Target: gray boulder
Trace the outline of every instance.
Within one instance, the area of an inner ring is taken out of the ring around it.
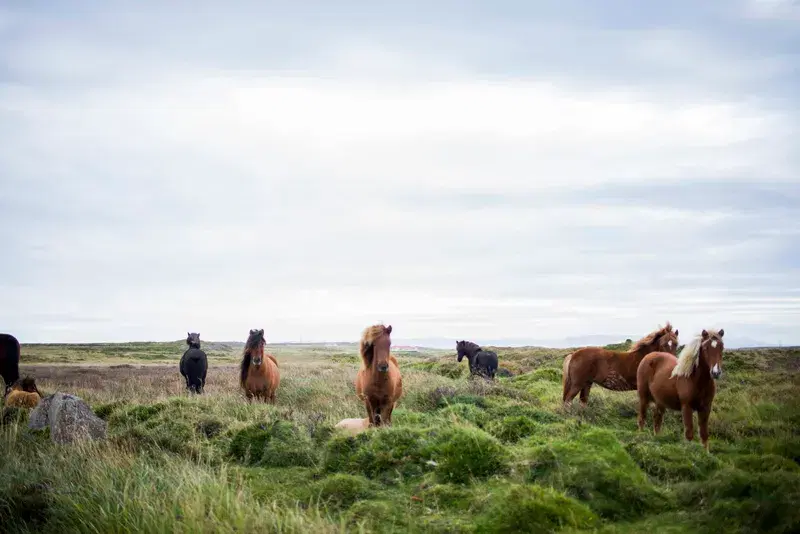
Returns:
[[[51,438],[54,443],[63,444],[85,439],[100,440],[106,438],[107,423],[95,415],[87,403],[77,396],[58,392],[43,398],[29,416],[29,429],[40,430],[49,426]]]

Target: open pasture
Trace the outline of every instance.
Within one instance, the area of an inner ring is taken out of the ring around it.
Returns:
[[[4,532],[348,532],[793,532],[800,527],[800,348],[727,350],[710,421],[710,455],[696,441],[686,444],[679,413],[667,412],[661,436],[653,437],[651,418],[644,432],[636,431],[637,392],[615,392],[594,388],[588,407],[562,408],[562,363],[568,349],[492,347],[510,377],[499,375],[493,384],[469,377],[467,362],[457,363],[455,349],[398,356],[405,391],[387,426],[352,437],[341,436],[333,427],[340,419],[366,416],[352,384],[359,366],[357,345],[268,345],[280,364],[281,380],[274,406],[246,403],[238,382],[242,344],[204,343],[210,365],[204,395],[190,395],[177,369],[183,342],[92,345],[23,345],[20,373],[34,375],[41,393],[68,392],[83,397],[108,424],[108,442],[60,448],[26,429],[26,412],[7,410],[0,433],[0,521]]]

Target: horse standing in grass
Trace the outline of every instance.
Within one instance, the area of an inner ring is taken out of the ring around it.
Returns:
[[[13,335],[0,333],[0,374],[4,381],[6,391],[8,391],[11,387],[19,378],[20,345],[17,339]]]
[[[31,408],[36,407],[43,396],[36,386],[34,378],[30,377],[26,377],[21,379],[16,380],[8,389],[5,396],[4,403],[6,407]]]
[[[459,364],[466,355],[468,362],[471,375],[478,376],[494,380],[495,374],[498,368],[498,355],[493,351],[484,350],[478,345],[470,341],[461,340],[456,342],[457,358]]]
[[[206,381],[207,370],[208,366],[206,353],[200,349],[200,333],[187,333],[187,337],[186,342],[189,347],[184,353],[181,358],[179,366],[181,374],[185,378],[187,389],[191,392],[202,394]]]
[[[277,362],[274,356],[264,353],[265,341],[263,329],[252,329],[246,342],[241,363],[240,385],[244,390],[247,398],[250,403],[254,397],[265,402],[275,403],[275,394],[280,382],[280,375]]]
[[[587,404],[591,387],[595,383],[606,389],[614,391],[629,391],[636,390],[637,369],[642,359],[649,353],[659,351],[675,354],[678,346],[678,329],[673,332],[671,323],[667,322],[666,326],[652,332],[638,341],[626,352],[614,351],[598,347],[590,347],[582,348],[566,356],[563,365],[563,403],[568,406],[579,392],[582,406]]]
[[[386,326],[379,324],[368,327],[363,331],[360,343],[360,353],[362,360],[362,366],[356,377],[355,386],[357,396],[364,401],[370,426],[391,425],[391,416],[397,400],[402,396],[402,378],[397,360],[390,354],[392,325]]]
[[[643,429],[649,404],[655,402],[654,417],[654,433],[659,434],[665,409],[681,411],[682,415],[686,439],[692,441],[694,437],[693,412],[697,411],[701,442],[708,451],[708,422],[716,389],[715,380],[721,376],[722,369],[723,341],[724,329],[718,330],[705,330],[689,344],[685,346],[678,357],[668,353],[656,352],[645,356],[637,370],[639,405],[638,428]]]

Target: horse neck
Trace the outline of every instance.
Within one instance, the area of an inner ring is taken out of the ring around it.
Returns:
[[[637,361],[637,365],[648,353],[654,352],[653,345],[647,345],[620,354],[622,354],[627,358]]]
[[[695,382],[705,382],[713,380],[710,371],[710,367],[706,359],[702,345],[701,344],[697,358],[697,363],[692,374],[692,380]]]

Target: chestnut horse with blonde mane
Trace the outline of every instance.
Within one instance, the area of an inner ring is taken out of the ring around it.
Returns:
[[[671,323],[667,322],[665,326],[650,333],[635,343],[627,352],[610,350],[599,347],[588,347],[582,348],[566,356],[563,365],[563,403],[568,406],[579,392],[582,406],[587,406],[590,388],[595,383],[606,389],[614,391],[636,391],[636,375],[639,364],[646,355],[652,352],[661,351],[675,354],[678,346],[678,330],[673,331]]]
[[[254,397],[265,402],[275,403],[275,393],[279,385],[280,377],[277,361],[271,354],[264,354],[265,339],[263,329],[251,329],[245,346],[241,363],[240,385],[244,389],[247,399],[251,402]]]
[[[686,440],[692,441],[694,437],[693,412],[697,411],[701,442],[708,452],[708,422],[716,389],[715,380],[721,376],[722,368],[723,341],[724,329],[717,330],[704,330],[689,344],[685,346],[678,357],[668,353],[657,352],[647,355],[639,365],[637,373],[639,404],[638,429],[643,431],[649,402],[655,402],[654,417],[654,433],[659,434],[666,409],[682,412]]]
[[[370,426],[391,425],[391,417],[396,401],[402,396],[402,378],[397,360],[390,354],[392,325],[386,326],[379,324],[368,327],[363,331],[360,343],[360,353],[362,360],[362,366],[355,379],[355,387],[357,396],[364,401]]]

